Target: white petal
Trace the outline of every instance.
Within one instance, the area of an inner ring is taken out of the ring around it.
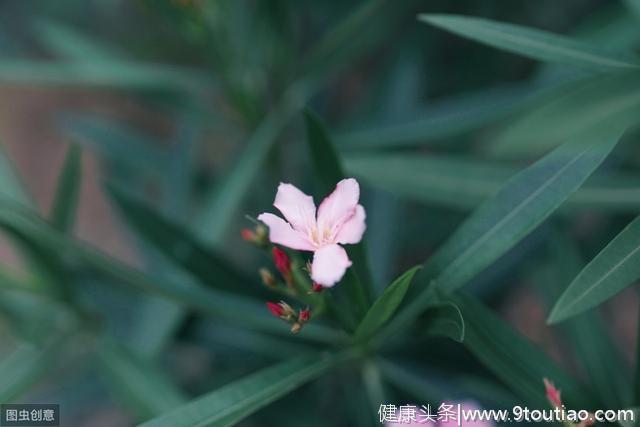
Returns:
[[[279,244],[297,250],[313,251],[315,248],[308,240],[305,235],[295,230],[285,221],[279,217],[270,213],[263,213],[257,218],[269,227],[269,240],[273,243]]]
[[[352,264],[347,255],[346,251],[340,246],[336,244],[323,246],[314,253],[311,271],[311,276],[313,281],[327,287],[331,287],[341,280],[347,268]]]

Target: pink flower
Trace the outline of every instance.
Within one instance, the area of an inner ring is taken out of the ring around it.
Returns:
[[[348,178],[339,182],[332,193],[324,199],[317,210],[312,197],[307,195],[291,184],[280,183],[273,205],[282,213],[286,221],[270,213],[263,213],[257,218],[269,226],[269,237],[271,242],[297,250],[314,252],[311,273],[312,280],[326,287],[331,287],[341,280],[346,270],[352,264],[341,244],[354,244],[360,241],[365,230],[365,210],[359,203],[359,184],[354,178]]]

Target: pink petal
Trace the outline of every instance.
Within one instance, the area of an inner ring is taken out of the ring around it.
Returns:
[[[269,227],[269,240],[273,243],[279,244],[297,250],[313,251],[315,248],[308,240],[305,235],[295,230],[286,222],[282,219],[270,213],[263,213],[257,218]]]
[[[336,244],[330,244],[322,247],[315,252],[311,269],[311,277],[313,281],[327,287],[331,287],[341,280],[347,268],[352,264],[347,255],[346,251],[340,246]]]
[[[354,215],[355,209],[358,204],[360,192],[358,182],[352,178],[340,180],[333,192],[323,200],[318,209],[318,219],[317,221],[319,230],[328,229],[334,229],[340,226]]]
[[[274,206],[281,212],[288,222],[292,225],[294,229],[307,233],[315,227],[316,219],[316,207],[312,197],[307,195],[292,184],[284,183],[280,183],[274,202]]]
[[[355,214],[340,227],[336,237],[336,241],[341,244],[357,244],[362,238],[362,236],[366,228],[365,220],[366,216],[365,211],[362,205],[356,205]]]

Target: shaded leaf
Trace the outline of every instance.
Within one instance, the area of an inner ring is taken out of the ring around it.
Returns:
[[[610,131],[601,135],[594,135],[588,140],[569,141],[540,160],[511,178],[499,192],[476,210],[456,231],[426,264],[425,273],[436,280],[436,284],[441,290],[449,292],[461,286],[496,260],[521,240],[550,215],[577,189],[602,162],[617,143],[620,137],[620,131]]]
[[[605,403],[606,407],[617,408],[623,407],[629,401],[630,391],[628,376],[624,373],[628,368],[611,338],[604,319],[598,311],[591,311],[564,322],[561,325],[563,336],[589,379],[595,394]],[[570,237],[556,232],[552,240],[547,268],[537,268],[534,278],[550,306],[557,300],[565,286],[578,274],[584,264],[576,246]]]
[[[191,427],[196,425],[203,427],[220,427],[233,425],[260,409],[324,373],[341,361],[342,357],[325,355],[327,356],[309,356],[290,360],[266,369],[234,382],[210,393],[200,397],[168,413],[141,425],[141,427]]]
[[[3,379],[0,382],[0,401],[7,403],[11,402],[22,395],[32,386],[43,377],[50,372],[53,354],[51,347],[41,348],[34,347],[30,345],[22,345],[16,349],[0,362],[0,377]]]
[[[141,419],[146,419],[157,416],[186,402],[186,396],[172,384],[158,368],[149,360],[142,360],[123,347],[113,341],[109,341],[102,346],[99,353],[101,373],[122,403],[132,408]]]
[[[232,292],[255,295],[261,288],[255,280],[251,280],[237,270],[217,252],[207,247],[196,239],[189,231],[161,216],[149,207],[122,189],[116,186],[109,186],[109,192],[113,199],[121,210],[126,220],[138,233],[158,251],[196,277],[203,283]]]
[[[419,20],[454,33],[491,46],[538,60],[561,63],[597,71],[611,71],[637,68],[640,64],[637,58],[625,54],[610,52],[606,50],[559,35],[521,26],[472,17],[452,15],[419,14]]]
[[[640,111],[640,73],[632,72],[570,81],[544,93],[532,100],[527,108],[523,109],[521,116],[507,125],[489,145],[489,150],[493,155],[508,156],[529,156],[547,152],[567,139],[596,132],[604,126],[624,128],[637,124]]]
[[[64,253],[71,259],[106,276],[114,281],[134,289],[164,296],[201,312],[214,314],[240,325],[254,329],[289,335],[289,331],[280,320],[271,316],[260,302],[212,289],[194,285],[185,280],[177,281],[173,278],[153,276],[129,266],[111,257],[92,247],[60,233],[32,212],[21,207],[7,202],[1,202],[0,207],[0,227],[17,229],[26,237],[53,254]],[[306,338],[332,341],[338,337],[334,331],[318,325],[307,325],[302,335]]]
[[[414,154],[386,153],[382,154],[362,154],[345,156],[345,164],[349,172],[371,185],[396,195],[420,202],[468,210],[473,209],[497,193],[506,182],[519,171],[512,163],[440,155],[419,156]],[[640,213],[640,178],[633,174],[608,173],[601,175],[595,174],[562,205],[562,213],[572,213],[577,210],[624,212]]]
[[[560,368],[545,354],[527,339],[519,334],[473,298],[463,295],[457,295],[453,300],[459,307],[466,321],[465,338],[463,344],[490,370],[507,385],[526,403],[540,410],[548,407],[542,380],[546,377],[552,380],[558,388],[562,390],[563,401],[568,407],[591,408],[595,407],[593,398],[582,386]]]
[[[640,216],[634,220],[623,230],[582,270],[564,292],[555,305],[548,319],[549,323],[557,323],[583,312],[600,304],[631,284],[640,277]]]
[[[333,191],[337,183],[346,177],[343,171],[340,159],[332,143],[326,130],[318,117],[308,110],[304,113],[308,143],[317,183],[322,194],[327,195]],[[355,245],[350,245],[347,249],[353,263],[353,267],[347,271],[337,292],[346,292],[350,303],[349,309],[356,312],[356,319],[360,321],[368,309],[372,291],[371,280],[364,243],[362,241]]]
[[[72,144],[69,148],[58,180],[56,192],[51,213],[51,221],[54,227],[64,232],[69,232],[74,224],[80,189],[81,179],[81,150],[79,146]]]
[[[465,335],[465,323],[459,308],[454,304],[450,302],[436,304],[429,306],[420,320],[421,322],[420,330],[430,335],[443,336],[458,342],[463,342]]]

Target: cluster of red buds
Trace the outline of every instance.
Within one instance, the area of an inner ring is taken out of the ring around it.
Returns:
[[[280,319],[284,320],[292,325],[291,330],[292,333],[298,333],[302,328],[302,326],[310,320],[311,314],[310,310],[307,308],[303,310],[299,310],[298,312],[285,302],[281,300],[279,303],[267,302],[267,307],[272,314]]]
[[[289,294],[298,295],[299,289],[294,284],[294,279],[292,262],[287,252],[276,246],[272,246],[271,251],[273,263],[278,273],[274,275],[268,268],[260,268],[259,273],[261,280],[266,287],[275,291],[282,291]],[[267,308],[273,315],[291,324],[291,332],[295,334],[299,332],[306,323],[310,320],[311,312],[309,308],[297,310],[292,307],[283,300],[277,303],[271,302],[267,302]],[[241,231],[241,235],[244,240],[265,249],[270,246],[267,229],[261,225],[257,225],[254,230],[246,228]],[[324,287],[314,282],[308,292],[309,294],[322,292]]]

